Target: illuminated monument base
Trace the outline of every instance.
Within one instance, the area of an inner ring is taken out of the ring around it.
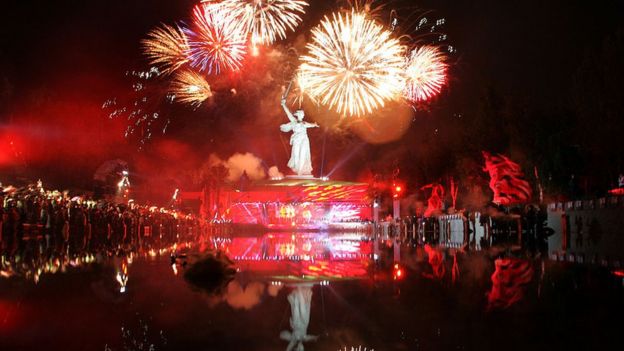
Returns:
[[[237,224],[260,226],[272,231],[277,230],[341,230],[357,229],[363,222],[371,218],[371,203],[367,195],[369,184],[350,182],[324,180],[316,178],[301,176],[291,176],[278,180],[270,180],[253,183],[238,189],[225,189],[220,192],[219,203],[222,210],[223,217]]]

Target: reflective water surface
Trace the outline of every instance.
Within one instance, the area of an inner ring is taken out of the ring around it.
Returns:
[[[579,349],[619,349],[624,302],[622,278],[603,268],[521,258],[519,254],[495,252],[467,252],[429,247],[396,246],[390,241],[371,240],[358,234],[273,233],[243,237],[212,237],[203,242],[181,243],[170,248],[139,250],[131,254],[118,252],[110,257],[99,254],[57,265],[63,269],[39,268],[38,282],[24,274],[10,274],[6,268],[0,281],[0,350],[302,350],[408,350]]]

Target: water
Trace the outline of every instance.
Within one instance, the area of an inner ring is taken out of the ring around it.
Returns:
[[[298,286],[311,286],[310,318],[307,333],[319,339],[302,343],[307,350],[349,350],[353,347],[370,350],[454,350],[537,349],[542,350],[619,349],[624,305],[622,279],[606,269],[536,260],[498,261],[498,271],[493,281],[497,261],[485,253],[468,254],[442,250],[401,247],[399,267],[395,268],[393,246],[383,242],[376,251],[371,240],[360,241],[358,236],[333,236],[317,234],[272,234],[263,236],[223,239],[216,243],[232,258],[236,258],[234,280],[210,289],[200,289],[184,279],[184,274],[199,258],[192,255],[199,249],[179,250],[189,256],[178,258],[174,271],[169,255],[137,255],[130,260],[121,257],[67,269],[66,273],[42,274],[38,283],[18,277],[0,279],[0,350],[150,350],[219,350],[286,350],[288,342],[280,339],[280,333],[290,329],[291,307],[287,297]],[[123,294],[117,276],[125,264],[128,279]]]

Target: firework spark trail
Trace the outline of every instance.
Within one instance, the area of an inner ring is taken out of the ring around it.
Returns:
[[[211,74],[218,74],[224,69],[235,71],[241,69],[242,61],[246,51],[246,34],[243,27],[236,17],[227,11],[227,7],[217,4],[205,3],[195,7],[193,14],[194,28],[183,30],[188,37],[189,49],[187,53],[191,66]]]
[[[425,101],[439,94],[447,79],[447,65],[445,62],[445,57],[437,47],[427,46],[423,46],[417,48],[412,51],[408,59],[405,71],[406,81],[404,94],[407,100],[414,102]]]
[[[377,21],[381,21],[384,15],[384,11],[386,10],[387,3],[381,3],[377,0],[347,0],[349,10],[343,10],[349,12],[353,10],[359,13],[365,14],[368,18]]]
[[[301,15],[305,14],[305,8],[309,5],[307,1],[295,0],[224,0],[221,4],[228,9],[228,13],[235,13],[238,18],[245,26],[246,31],[251,34],[251,40],[252,46],[259,44],[270,44],[274,42],[278,39],[285,39],[287,31],[294,31],[302,20]]]
[[[299,108],[301,108],[305,94],[306,94],[305,87],[305,86],[307,79],[302,74],[302,72],[298,72],[293,79],[294,82],[296,82],[295,87],[296,87],[294,97],[294,101],[292,102],[298,103]]]
[[[171,92],[175,95],[174,98],[178,102],[192,105],[197,107],[213,95],[210,86],[204,77],[200,74],[191,70],[184,70],[177,73],[171,84]]]
[[[162,26],[154,29],[148,33],[147,38],[141,41],[145,54],[148,58],[151,65],[158,66],[161,72],[166,75],[170,74],[188,62],[186,54],[189,48],[186,35],[183,32],[182,28],[162,24]]]
[[[127,123],[124,135],[127,139],[136,139],[139,143],[139,149],[151,139],[153,135],[153,128],[162,129],[162,134],[165,134],[171,119],[165,119],[160,111],[162,107],[173,102],[172,94],[167,93],[166,89],[161,86],[162,81],[159,79],[162,74],[156,67],[153,67],[145,71],[127,71],[126,76],[132,79],[131,92],[128,96],[120,98],[115,97],[107,100],[102,104],[102,110],[109,111],[108,118],[113,119],[120,119],[125,117]]]
[[[310,52],[301,58],[302,63],[299,70],[301,87],[312,99],[330,107],[343,115],[359,116],[365,113],[370,113],[388,102],[399,98],[404,87],[403,71],[405,66],[404,59],[405,48],[398,40],[391,37],[391,32],[375,22],[366,18],[365,14],[353,11],[349,14],[334,13],[331,18],[325,17],[321,24],[312,30],[312,42],[306,46]]]

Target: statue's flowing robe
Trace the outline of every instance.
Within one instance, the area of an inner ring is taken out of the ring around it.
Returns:
[[[280,130],[283,132],[293,132],[290,139],[290,145],[292,146],[291,155],[288,165],[289,168],[298,175],[312,175],[312,170],[310,147],[309,139],[307,135],[307,129],[303,122],[291,122],[280,125]]]

